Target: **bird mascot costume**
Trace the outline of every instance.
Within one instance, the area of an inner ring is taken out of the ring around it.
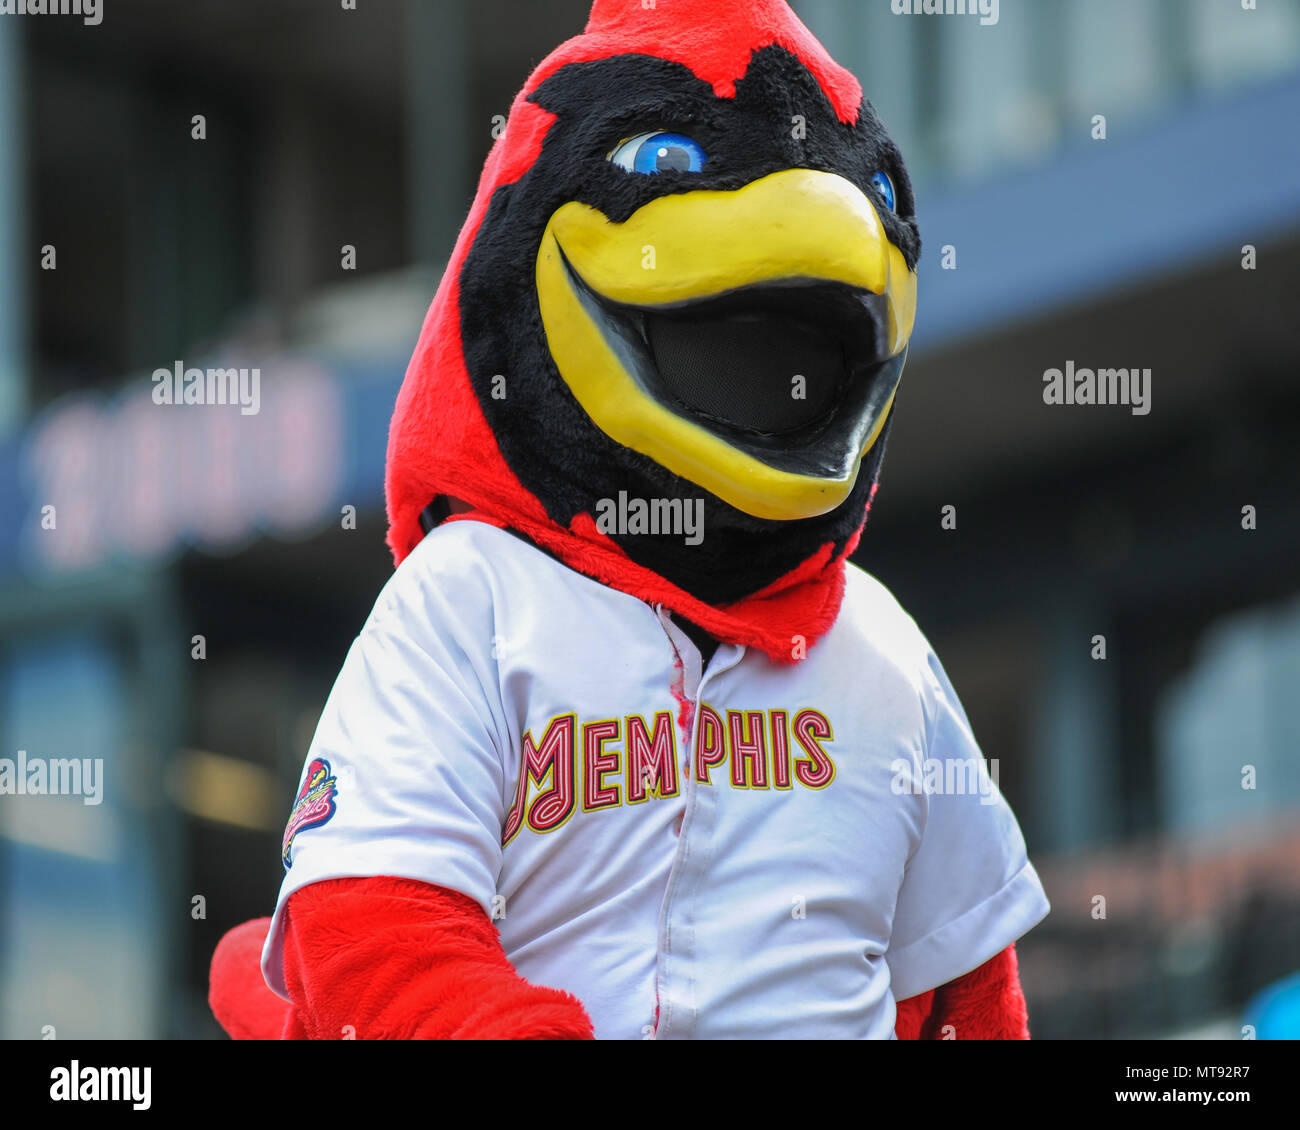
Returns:
[[[904,161],[853,76],[836,64],[782,0],[598,0],[585,31],[546,57],[515,100],[424,326],[394,410],[385,471],[390,544],[398,566],[350,651],[320,720],[282,843],[285,878],[274,915],[231,930],[213,956],[210,1005],[229,1034],[245,1038],[1028,1038],[1014,945],[1048,910],[1015,820],[989,775],[960,703],[924,636],[881,584],[851,563],[876,486],[914,319],[919,235]]]

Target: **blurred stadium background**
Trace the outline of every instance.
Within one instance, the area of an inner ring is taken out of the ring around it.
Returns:
[[[314,724],[344,653],[391,568],[383,542],[382,468],[390,407],[493,131],[532,64],[585,21],[587,0],[376,2],[106,0],[99,27],[64,17],[0,18],[0,757],[105,757],[105,803],[0,796],[0,1036],[199,1037],[218,1033],[205,1004],[207,959],[224,928],[271,910],[279,880],[278,838]],[[919,325],[880,495],[858,561],[888,583],[935,643],[1015,806],[1055,911],[1020,947],[1036,1037],[1239,1036],[1249,1000],[1300,966],[1300,2],[1268,0],[1001,0],[999,21],[892,15],[889,0],[803,0],[794,6],[862,83],[911,161],[924,237]],[[261,414],[153,407],[148,374],[177,362],[262,367]],[[1066,364],[1152,368],[1151,414],[1045,407],[1041,374]],[[957,530],[939,528],[943,505],[957,506]],[[40,528],[44,505],[56,505],[57,530]],[[193,115],[205,115],[206,141],[191,139]]]

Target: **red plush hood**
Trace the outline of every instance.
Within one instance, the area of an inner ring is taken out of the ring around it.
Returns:
[[[663,604],[723,640],[757,647],[778,662],[793,662],[834,623],[843,596],[845,560],[856,546],[856,536],[836,554],[828,543],[785,576],[754,595],[727,607],[709,606],[629,558],[621,548],[599,531],[591,514],[579,514],[567,528],[551,520],[538,499],[523,486],[504,459],[470,383],[461,334],[460,273],[497,187],[517,181],[536,161],[554,116],[526,98],[545,80],[565,65],[631,53],[652,55],[687,66],[721,97],[732,97],[754,51],[775,44],[795,54],[818,81],[840,120],[851,124],[857,119],[862,95],[857,79],[835,63],[782,0],[659,0],[654,7],[643,7],[640,0],[598,0],[585,33],[563,44],[540,64],[514,102],[506,127],[487,160],[473,204],[425,322],[396,404],[389,438],[386,478],[390,546],[399,564],[423,537],[419,514],[438,496],[460,499],[474,509],[468,517],[516,530],[575,570],[646,601]]]

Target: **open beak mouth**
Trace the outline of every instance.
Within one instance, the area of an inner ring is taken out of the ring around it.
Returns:
[[[834,174],[798,169],[772,174],[733,192],[700,191],[658,197],[618,225],[587,204],[567,203],[552,216],[539,249],[536,271],[540,311],[552,359],[570,391],[600,431],[748,514],[772,520],[795,520],[827,513],[848,498],[864,456],[883,432],[902,373],[915,307],[915,275],[886,235],[872,204],[856,186]]]
[[[840,283],[814,281],[758,284],[708,298],[655,307],[640,307],[612,301],[590,288],[565,257],[565,265],[582,304],[642,390],[654,400],[765,464],[793,474],[834,479],[850,474],[868,442],[873,423],[882,418],[901,378],[905,351],[890,356],[886,297]]]

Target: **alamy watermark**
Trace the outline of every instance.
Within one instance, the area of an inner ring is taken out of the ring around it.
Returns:
[[[896,795],[979,795],[981,805],[992,805],[998,802],[999,760],[993,758],[986,763],[982,757],[969,758],[917,759],[896,758],[890,766],[892,772],[891,791]]]
[[[998,23],[1000,6],[999,0],[891,0],[891,11],[897,15],[965,15],[978,16],[981,25],[990,26]]]
[[[186,368],[184,362],[177,360],[171,369],[161,368],[155,370],[152,377],[155,386],[152,391],[153,403],[160,405],[238,405],[242,415],[257,415],[260,409],[260,368],[212,368],[208,369]]]
[[[103,20],[102,0],[0,0],[0,15],[19,15],[38,16],[42,15],[65,16],[81,16],[85,25],[98,26]]]
[[[1044,403],[1050,405],[1129,405],[1133,415],[1147,415],[1151,407],[1151,369],[1107,368],[1094,369],[1076,366],[1070,359],[1064,369],[1052,368],[1045,370],[1042,377],[1044,383],[1043,396]]]
[[[77,1101],[130,1102],[134,1110],[148,1110],[151,1106],[151,1067],[96,1067],[82,1064],[74,1058],[67,1067],[55,1067],[50,1074],[51,1083],[49,1095],[52,1102]]]
[[[29,758],[26,750],[19,750],[16,759],[0,758],[0,795],[31,796],[59,795],[80,796],[86,806],[96,806],[103,802],[104,764],[102,758],[57,758],[53,759]]]
[[[703,539],[704,515],[704,499],[659,498],[653,499],[629,498],[627,491],[620,491],[617,499],[603,498],[596,503],[596,525],[601,532],[610,535],[646,534],[682,537],[687,545],[699,545]]]

